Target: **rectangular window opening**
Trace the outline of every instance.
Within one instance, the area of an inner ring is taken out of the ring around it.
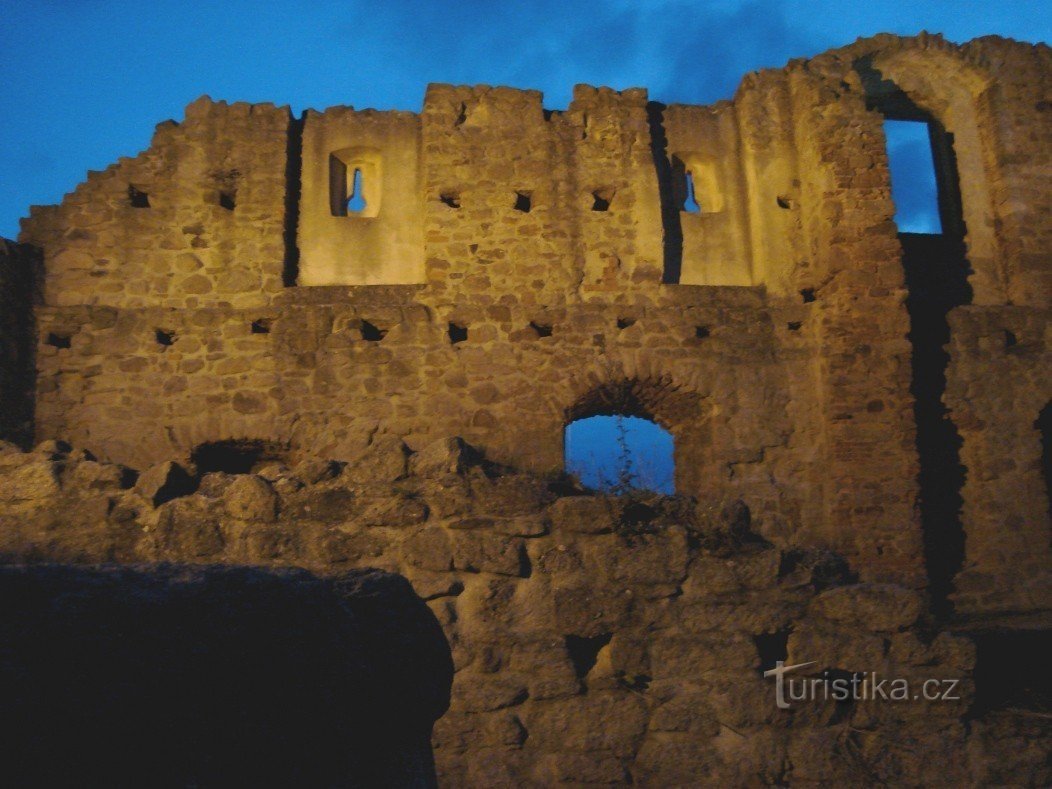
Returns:
[[[884,126],[891,181],[892,198],[895,205],[895,221],[900,233],[942,234],[943,230],[940,216],[939,195],[929,124],[922,121],[894,120],[885,119]]]

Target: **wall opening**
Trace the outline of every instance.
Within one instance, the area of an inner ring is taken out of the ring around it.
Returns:
[[[1034,425],[1039,433],[1041,446],[1041,458],[1042,470],[1045,487],[1046,499],[1049,505],[1050,522],[1052,522],[1052,402],[1049,402],[1041,411]]]
[[[381,329],[372,322],[362,319],[360,330],[362,339],[366,341],[377,342],[381,341],[387,335],[387,330]]]
[[[356,147],[333,152],[329,157],[330,207],[333,216],[370,218],[378,216],[379,211],[381,170],[379,154],[376,150]]]
[[[150,208],[149,196],[146,192],[139,189],[133,185],[128,185],[128,197],[130,206],[134,208]]]
[[[649,419],[621,414],[591,416],[571,421],[566,428],[564,438],[564,458],[566,471],[577,476],[586,487],[605,492],[620,494],[636,491],[649,491],[670,495],[674,493],[674,440],[670,433]]]
[[[66,334],[48,333],[45,344],[60,349],[67,349],[71,348],[71,336]]]
[[[667,136],[663,124],[663,116],[665,105],[651,101],[647,105],[648,122],[651,142],[651,152],[655,167],[660,201],[663,238],[663,263],[662,284],[679,284],[682,268],[683,238],[680,211],[676,200],[673,182],[673,164],[669,157]]]
[[[531,321],[529,325],[531,329],[535,332],[538,338],[551,337],[553,332],[553,328],[551,324],[540,323],[536,321]]]
[[[972,718],[980,718],[990,712],[1011,710],[1037,713],[1045,717],[1052,713],[1052,680],[1047,665],[1047,659],[1052,649],[1052,630],[1035,630],[1031,631],[988,631],[972,635],[976,648],[976,663],[973,677],[975,688],[974,703],[968,714]]]
[[[950,598],[954,578],[964,561],[964,533],[961,520],[962,494],[966,471],[960,461],[961,438],[943,402],[949,356],[944,349],[950,341],[948,314],[954,308],[971,302],[970,271],[965,255],[963,218],[953,138],[939,121],[894,84],[863,62],[857,67],[867,89],[868,106],[884,115],[884,128],[890,135],[886,141],[900,241],[908,295],[906,304],[910,318],[911,378],[919,467],[919,503],[932,608],[937,617],[948,618],[954,613]]]
[[[693,173],[688,170],[684,172],[684,182],[683,186],[684,194],[684,201],[681,210],[690,213],[701,213],[701,207],[696,199]]]
[[[595,190],[592,193],[593,203],[591,211],[604,212],[609,210],[615,191],[612,187],[608,187]]]
[[[887,117],[883,123],[891,181],[892,198],[896,208],[895,221],[900,232],[909,233],[942,234],[939,208],[938,189],[932,146],[931,128],[928,123],[916,120],[896,120]]]
[[[198,475],[216,472],[231,474],[249,474],[261,464],[283,458],[282,447],[272,442],[260,440],[236,439],[202,443],[192,450],[190,459],[196,468]]]
[[[347,213],[361,213],[367,208],[364,196],[363,177],[361,169],[355,168],[352,176],[347,203]]]
[[[452,322],[448,323],[448,334],[451,344],[457,344],[466,341],[468,337],[468,327]]]

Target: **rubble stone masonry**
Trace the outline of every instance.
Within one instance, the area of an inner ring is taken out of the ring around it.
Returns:
[[[298,564],[323,574],[362,565],[405,573],[445,626],[457,666],[452,708],[435,730],[439,778],[450,784],[588,783],[697,784],[699,775],[736,784],[832,781],[930,783],[1047,782],[1048,730],[1022,712],[980,714],[970,677],[977,653],[967,634],[1008,630],[1047,637],[1052,600],[1048,475],[1052,378],[1049,337],[1052,138],[1049,48],[989,36],[959,46],[925,33],[912,39],[885,35],[745,77],[733,100],[706,107],[651,103],[645,91],[577,86],[567,110],[544,110],[540,93],[500,87],[429,85],[420,114],[337,107],[293,117],[287,108],[195,100],[182,122],[160,123],[150,149],[93,174],[58,206],[36,207],[0,257],[0,437],[38,451],[0,455],[0,545],[7,560]],[[564,427],[577,418],[616,413],[651,418],[675,437],[675,498],[635,501],[589,495],[562,477]],[[759,670],[780,638],[789,662],[819,661],[821,668],[963,677],[965,701],[943,705],[817,707],[783,715]],[[895,227],[883,119],[923,118],[948,153],[940,161],[944,237],[913,242]],[[950,340],[921,336],[930,295],[907,272],[921,249],[963,271],[961,296],[933,318]],[[926,430],[931,407],[962,482],[939,491]],[[949,359],[924,391],[921,348],[943,348]],[[241,458],[246,474],[209,464],[208,457]],[[689,187],[701,210],[683,210]],[[931,514],[948,499],[951,517]]]

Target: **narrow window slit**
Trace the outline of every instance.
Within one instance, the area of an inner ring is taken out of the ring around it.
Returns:
[[[362,213],[366,208],[366,203],[363,192],[363,176],[361,168],[355,168],[353,174],[347,202],[347,209],[349,213]]]
[[[68,335],[53,333],[49,333],[45,342],[50,346],[61,349],[69,349],[71,346],[71,337]]]
[[[176,332],[161,329],[155,329],[155,339],[158,344],[164,346],[172,346],[176,339]]]
[[[515,210],[526,213],[531,212],[532,204],[531,194],[528,192],[516,192],[516,199],[513,207]]]
[[[694,178],[692,171],[685,171],[684,175],[685,179],[685,197],[683,207],[683,212],[700,214],[702,210],[696,198]]]
[[[271,330],[271,319],[267,318],[259,318],[251,323],[251,334],[269,334]]]

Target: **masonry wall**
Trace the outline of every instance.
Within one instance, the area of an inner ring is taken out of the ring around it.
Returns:
[[[452,653],[454,673],[450,710],[436,724],[433,741],[440,784],[453,786],[650,785],[782,785],[899,783],[972,785],[1048,783],[1048,730],[1027,709],[974,709],[981,692],[975,646],[968,636],[933,630],[922,594],[898,585],[854,583],[841,556],[803,546],[781,549],[756,536],[747,506],[655,496],[627,499],[590,495],[576,487],[496,467],[457,439],[442,439],[409,454],[402,446],[374,444],[360,466],[336,464],[316,454],[302,461],[272,456],[244,474],[203,473],[168,462],[134,473],[53,441],[25,454],[0,443],[0,558],[7,562],[226,564],[301,568],[335,579],[356,567],[389,568],[405,575],[438,618]],[[842,702],[821,698],[777,708],[773,680],[761,675],[777,661],[816,663],[794,676],[809,679],[869,672],[909,681],[916,693],[924,680],[956,680],[949,699]]]
[[[430,86],[420,116],[334,108],[291,123],[286,108],[195,101],[182,124],[162,123],[150,151],[93,175],[58,207],[34,209],[21,238],[45,251],[45,304],[38,309],[36,438],[70,438],[104,459],[144,466],[223,439],[257,439],[354,462],[373,445],[403,443],[416,450],[438,435],[463,435],[499,462],[546,474],[562,470],[562,430],[571,419],[611,411],[646,416],[669,428],[676,439],[677,491],[709,500],[747,499],[760,533],[782,545],[799,539],[841,551],[864,578],[924,586],[905,287],[879,114],[869,109],[860,63],[894,81],[955,134],[975,305],[1046,311],[1048,222],[1038,93],[1049,50],[990,38],[959,47],[923,35],[915,39],[881,37],[746,78],[733,101],[710,107],[656,106],[643,91],[578,86],[567,111],[545,111],[539,93],[505,88]],[[332,155],[365,168],[375,216],[333,216]],[[1020,425],[1047,392],[1047,380],[1016,374]],[[1027,540],[992,558],[973,524],[968,548],[1007,568]],[[993,502],[968,489],[964,520],[987,523]],[[693,173],[702,213],[684,212],[680,164]],[[1039,469],[1029,463],[999,495],[1042,487]],[[990,440],[962,426],[964,458],[982,456]],[[1015,607],[1047,609],[1048,595],[1019,591]],[[959,364],[950,369],[952,393],[972,375]],[[1025,514],[1026,534],[1038,534],[1037,508]],[[1033,453],[1014,442],[1005,454]]]

